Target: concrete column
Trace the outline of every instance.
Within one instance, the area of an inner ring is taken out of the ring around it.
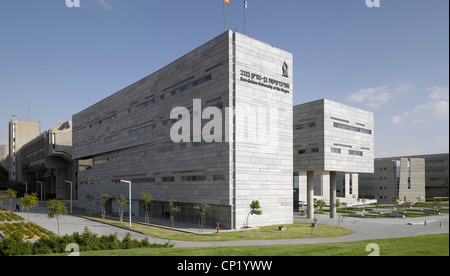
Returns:
[[[336,172],[330,172],[330,218],[335,218],[336,216],[336,205],[335,207],[336,199]]]
[[[309,218],[309,219],[314,217],[314,185],[313,181],[314,177],[314,173],[312,172],[307,172],[307,218]]]

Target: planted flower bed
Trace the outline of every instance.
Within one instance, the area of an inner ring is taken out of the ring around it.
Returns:
[[[31,234],[30,232],[28,223],[21,222],[19,223],[7,223],[0,225],[0,231],[6,239],[14,235],[18,236],[23,240],[29,240],[38,239],[43,237],[47,237],[54,236],[55,234],[31,222]]]
[[[25,219],[13,213],[9,212],[0,212],[0,222],[9,222],[20,221],[24,221]]]

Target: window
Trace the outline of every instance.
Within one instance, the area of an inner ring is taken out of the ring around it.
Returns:
[[[306,152],[306,150],[304,149],[302,149],[298,151],[298,154],[305,154]]]
[[[319,152],[319,148],[312,148],[311,151],[313,153],[318,153]]]
[[[174,177],[162,177],[162,182],[174,182]]]
[[[118,139],[118,135],[115,135],[115,136],[104,138],[104,143],[106,143],[114,141]]]
[[[333,148],[331,148],[331,152],[334,153],[339,153],[340,154],[341,153],[341,149]]]
[[[213,175],[213,181],[224,180],[225,180],[225,175]]]
[[[198,79],[179,88],[175,90],[171,91],[171,96],[174,96],[180,93],[187,91],[192,88],[197,86],[212,79],[212,75],[210,74],[202,78]]]
[[[363,133],[372,135],[372,131],[370,130],[357,127],[355,127],[344,124],[334,122],[333,125],[334,127],[348,130]]]
[[[349,150],[349,154],[352,155],[359,156],[363,156],[363,152],[354,150]]]

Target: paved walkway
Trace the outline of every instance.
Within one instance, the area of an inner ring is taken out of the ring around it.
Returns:
[[[176,247],[242,246],[249,245],[301,244],[339,242],[343,242],[364,240],[396,238],[429,234],[449,233],[449,214],[444,215],[414,218],[391,218],[387,219],[379,218],[358,218],[348,217],[341,223],[341,227],[347,228],[353,230],[353,234],[341,237],[323,238],[314,238],[279,240],[257,240],[237,241],[215,242],[202,242],[172,241]],[[107,235],[117,233],[118,239],[123,239],[127,233],[131,233],[131,238],[141,240],[147,237],[151,243],[164,243],[168,241],[126,229],[71,215],[65,215],[60,218],[60,229],[61,235],[70,234],[77,232],[82,233],[86,226],[92,232],[102,235]],[[32,209],[30,213],[30,220],[35,223],[57,234],[58,232],[56,219],[51,219],[47,218],[48,210],[42,203],[40,206]],[[325,215],[319,215],[319,223],[337,226],[337,219],[331,219]],[[294,216],[294,220],[300,222],[312,222],[304,217]],[[26,211],[15,213],[27,219]],[[197,230],[196,227],[192,228],[189,230]],[[212,228],[207,231],[213,231]]]

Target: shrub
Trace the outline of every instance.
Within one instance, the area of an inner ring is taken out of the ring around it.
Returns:
[[[53,235],[43,237],[34,243],[23,241],[21,237],[23,234],[18,231],[13,230],[13,233],[6,239],[0,241],[0,256],[8,256],[31,255],[41,254],[64,253],[67,245],[74,243],[79,246],[80,252],[87,251],[104,250],[125,249],[129,249],[141,247],[156,248],[170,248],[174,245],[169,243],[161,244],[151,244],[146,237],[141,241],[131,239],[131,235],[128,233],[122,242],[118,238],[116,233],[108,236],[103,235],[99,238],[97,234],[93,233],[86,227],[82,234],[75,232],[74,234],[61,237]]]

